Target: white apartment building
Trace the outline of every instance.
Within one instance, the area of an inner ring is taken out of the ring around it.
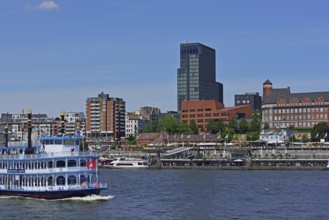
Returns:
[[[145,119],[145,117],[138,115],[137,115],[134,113],[126,113],[125,119],[126,129],[125,128],[126,137],[128,137],[131,135],[135,136],[136,137],[140,132],[142,128],[147,122],[148,120]]]

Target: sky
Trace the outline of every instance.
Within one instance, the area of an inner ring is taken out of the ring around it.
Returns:
[[[285,88],[290,86],[292,93],[307,92],[328,91],[329,55],[329,1],[324,0],[172,0],[28,0],[0,0],[0,113],[8,113],[18,114],[31,108],[34,113],[43,113],[51,117],[59,116],[61,111],[85,112],[85,102],[88,97],[96,97],[101,92],[126,100],[126,111],[135,111],[144,106],[151,106],[160,108],[162,112],[177,110],[177,68],[179,68],[179,43],[190,42],[199,42],[216,50],[216,81],[224,83],[224,103],[226,107],[234,106],[234,95],[249,92],[258,92],[262,95],[262,85],[267,79],[271,80],[274,88]]]

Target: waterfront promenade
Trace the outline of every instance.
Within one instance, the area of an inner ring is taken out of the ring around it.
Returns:
[[[143,158],[148,160],[151,164],[150,168],[187,169],[202,169],[241,170],[245,169],[264,170],[268,169],[307,170],[326,170],[329,162],[329,150],[328,146],[304,146],[293,146],[287,147],[283,146],[277,147],[269,147],[265,146],[259,147],[246,147],[224,146],[207,146],[170,148],[159,148],[132,150],[108,151],[100,154],[108,158],[112,158],[120,156],[125,157]]]

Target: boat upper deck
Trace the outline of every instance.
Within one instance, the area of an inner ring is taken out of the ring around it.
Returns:
[[[85,158],[98,158],[98,154],[93,152],[88,151],[84,152],[60,152],[46,153],[26,154],[14,154],[12,151],[11,154],[0,154],[0,160],[22,160],[39,159],[43,159],[62,158],[70,157],[72,158],[76,157]]]

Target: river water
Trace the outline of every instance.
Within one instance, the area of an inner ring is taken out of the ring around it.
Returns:
[[[50,201],[44,200],[7,197],[0,197],[0,203],[1,209],[0,213],[1,219],[131,219],[329,219],[329,213],[329,171],[259,171],[215,170],[183,170],[171,169],[153,170],[149,169],[129,170],[122,170],[100,169],[101,180],[109,183],[109,189],[102,192],[102,196],[79,199],[71,199]]]

